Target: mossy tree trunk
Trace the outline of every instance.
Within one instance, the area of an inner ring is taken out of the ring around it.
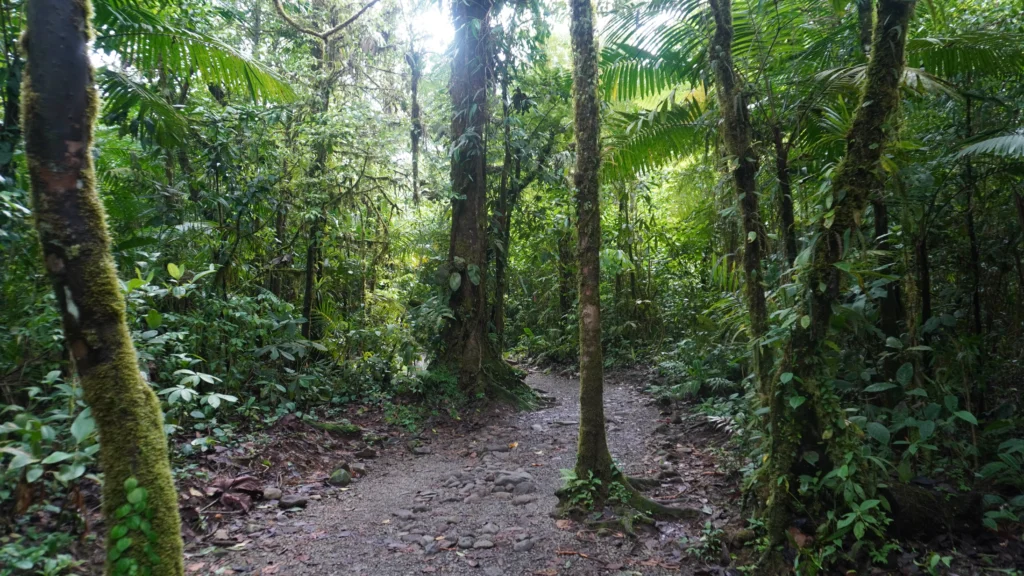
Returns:
[[[880,188],[880,160],[899,102],[899,84],[903,73],[908,26],[915,7],[915,0],[878,0],[877,16],[866,81],[852,126],[846,138],[847,151],[833,178],[833,218],[820,223],[810,266],[801,274],[805,289],[804,313],[811,319],[805,327],[796,328],[778,372],[785,380],[773,393],[770,418],[772,430],[765,481],[770,486],[766,521],[771,547],[761,567],[761,573],[774,574],[784,569],[778,549],[785,541],[794,501],[790,488],[796,486],[797,468],[816,461],[819,468],[827,471],[832,459],[828,456],[849,447],[846,429],[841,429],[835,424],[846,420],[837,397],[829,389],[821,360],[822,346],[827,340],[832,308],[841,294],[842,273],[836,265],[849,247],[843,243],[857,236],[856,231],[873,193]],[[805,399],[795,409],[787,399],[798,396]]]
[[[716,93],[723,122],[723,134],[741,213],[743,233],[743,267],[745,279],[745,298],[750,318],[750,331],[755,369],[761,394],[768,394],[766,382],[772,365],[772,359],[767,349],[763,349],[760,342],[768,328],[768,314],[764,291],[761,259],[765,243],[765,235],[761,220],[756,183],[758,168],[757,156],[752,146],[752,130],[747,97],[735,66],[732,53],[733,29],[731,0],[711,0],[710,4],[715,23],[715,30],[710,49],[710,60],[715,75]]]
[[[444,347],[439,360],[457,374],[460,388],[466,393],[475,394],[484,389],[483,375],[485,359],[490,353],[487,340],[486,271],[486,194],[487,190],[485,133],[488,119],[487,80],[490,33],[489,15],[491,0],[466,0],[452,3],[452,16],[456,34],[449,92],[453,103],[451,126],[453,143],[451,156],[452,218],[448,260],[448,283],[453,288],[448,302],[455,318],[449,322],[443,334]]]
[[[17,40],[18,23],[11,20],[19,13],[5,0],[0,5],[0,50],[3,50],[7,79],[5,83],[3,95],[3,124],[0,128],[0,176],[5,180],[12,180],[15,174],[14,151],[21,137],[21,131],[19,122],[20,102],[19,86],[24,65],[17,48]],[[0,182],[0,185],[6,186],[10,183]]]
[[[62,316],[66,342],[100,434],[100,464],[104,472],[103,510],[110,526],[116,525],[115,511],[127,502],[125,482],[131,476],[148,492],[147,505],[152,512],[152,528],[156,538],[150,547],[160,561],[154,563],[144,549],[145,537],[129,532],[134,541],[121,556],[135,560],[141,568],[148,566],[156,576],[182,575],[183,559],[176,491],[172,479],[160,405],[152,389],[141,377],[125,317],[125,307],[111,253],[103,206],[96,191],[91,151],[92,131],[98,104],[89,57],[90,9],[87,1],[31,0],[27,5],[27,28],[25,44],[28,65],[23,88],[23,119],[36,222],[48,274],[52,280]],[[108,549],[115,539],[108,538]]]
[[[792,195],[792,181],[790,171],[790,144],[785,142],[779,124],[772,126],[777,180],[779,187],[779,208],[780,224],[784,259],[792,268],[797,256],[797,243],[795,223],[794,206]]]
[[[574,178],[577,208],[579,285],[580,371],[580,425],[575,470],[577,477],[584,478],[591,474],[602,481],[601,485],[605,491],[614,478],[613,464],[607,444],[603,399],[603,358],[600,317],[600,260],[601,229],[599,204],[600,130],[600,114],[598,98],[598,62],[594,34],[594,16],[591,0],[571,0],[571,42],[573,58],[573,82],[576,159]]]

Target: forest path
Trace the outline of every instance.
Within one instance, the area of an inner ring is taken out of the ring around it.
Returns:
[[[226,573],[298,575],[357,575],[380,576],[421,574],[544,575],[649,574],[718,574],[722,570],[697,563],[679,549],[679,537],[698,537],[705,520],[728,521],[728,484],[714,465],[714,457],[699,446],[701,435],[688,432],[666,442],[670,420],[685,425],[689,416],[666,414],[642,393],[644,373],[623,370],[606,376],[605,400],[610,446],[614,457],[630,475],[648,476],[659,471],[671,443],[680,449],[671,457],[682,476],[664,484],[658,495],[683,500],[682,504],[703,508],[707,516],[691,523],[662,523],[636,540],[615,533],[599,537],[576,522],[556,521],[551,515],[558,501],[553,492],[561,485],[560,470],[574,465],[578,415],[578,381],[533,372],[526,382],[554,398],[553,406],[532,412],[515,412],[506,407],[494,407],[461,432],[445,431],[420,435],[430,439],[429,454],[415,455],[404,449],[387,450],[369,465],[369,474],[343,490],[326,490],[304,510],[285,512],[270,508],[262,518],[263,524],[249,524],[249,544],[211,563],[208,557],[189,561],[195,574],[219,567]],[[514,487],[509,493],[498,486]]]

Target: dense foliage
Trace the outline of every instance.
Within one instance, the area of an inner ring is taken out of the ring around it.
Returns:
[[[885,120],[866,206],[850,212],[848,191],[833,186],[842,173],[869,69],[875,1],[658,0],[600,4],[601,186],[600,288],[604,364],[653,364],[661,374],[651,392],[694,402],[734,437],[752,518],[763,519],[784,483],[788,521],[815,537],[790,557],[806,574],[883,561],[895,548],[891,537],[963,526],[1019,538],[1024,517],[1024,356],[1024,82],[1024,5],[994,0],[930,0],[911,8],[897,106]],[[452,324],[465,321],[455,295],[481,285],[486,301],[486,349],[543,366],[577,364],[580,348],[573,100],[567,5],[529,1],[491,3],[484,55],[487,106],[481,135],[455,121],[476,111],[448,95],[453,51],[433,52],[419,17],[439,13],[436,4],[185,0],[96,0],[92,56],[102,103],[92,151],[140,370],[161,400],[177,473],[186,474],[188,460],[290,414],[317,419],[356,402],[382,410],[393,424],[413,427],[430,412],[454,414],[486,396],[531,404],[523,390],[467,386],[449,363]],[[74,563],[66,549],[82,526],[82,495],[100,483],[95,425],[65,345],[56,298],[42,265],[19,117],[24,56],[17,43],[26,21],[23,0],[0,0],[0,74],[4,112],[0,136],[0,521],[0,544],[0,573],[59,573]],[[451,167],[481,153],[485,185],[484,266],[454,257],[453,208],[467,199],[452,183]],[[714,8],[731,10],[731,73],[748,127],[749,155],[730,150],[728,125],[737,110],[721,110],[722,72]],[[782,434],[792,434],[792,464],[782,474],[769,463]],[[762,549],[782,544],[756,519]],[[734,173],[749,166],[748,190],[738,193]],[[820,248],[835,232],[837,251],[823,261]],[[813,412],[818,429],[801,424]]]

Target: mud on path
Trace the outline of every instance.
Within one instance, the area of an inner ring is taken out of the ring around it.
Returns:
[[[578,418],[578,381],[539,373],[530,374],[526,382],[554,399],[550,407],[529,413],[498,407],[480,415],[460,432],[445,430],[422,435],[427,441],[417,455],[400,444],[365,462],[367,475],[343,489],[324,485],[293,487],[308,496],[305,509],[282,510],[272,501],[223,526],[241,544],[185,558],[189,573],[381,576],[421,574],[543,575],[652,574],[720,574],[726,570],[705,564],[684,551],[686,539],[695,541],[708,520],[718,527],[739,523],[736,486],[719,469],[713,452],[722,439],[702,417],[658,408],[642,391],[647,375],[636,370],[609,373],[604,396],[612,456],[630,476],[659,476],[665,481],[650,494],[702,510],[703,518],[689,522],[660,522],[633,538],[612,530],[598,533],[581,524],[551,517],[558,500],[553,493],[561,485],[560,470],[573,467]]]

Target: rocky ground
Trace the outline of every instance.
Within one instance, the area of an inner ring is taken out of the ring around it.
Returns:
[[[740,527],[737,487],[719,468],[717,447],[725,440],[703,417],[661,409],[641,392],[646,374],[634,371],[609,374],[606,385],[606,410],[612,455],[631,476],[661,477],[660,486],[651,493],[660,499],[701,510],[701,518],[686,522],[660,522],[632,538],[616,530],[592,530],[581,523],[552,517],[561,470],[573,467],[578,417],[577,380],[533,372],[526,381],[551,400],[548,408],[522,413],[501,406],[469,417],[459,425],[428,430],[414,440],[392,438],[381,447],[354,450],[332,475],[278,474],[276,482],[263,476],[259,494],[244,475],[222,484],[218,508],[230,494],[249,499],[212,516],[202,509],[207,534],[195,538],[185,563],[192,574],[360,575],[377,576],[417,574],[546,575],[647,574],[726,574],[721,555],[699,559],[685,548],[697,546],[707,521],[717,528]]]

